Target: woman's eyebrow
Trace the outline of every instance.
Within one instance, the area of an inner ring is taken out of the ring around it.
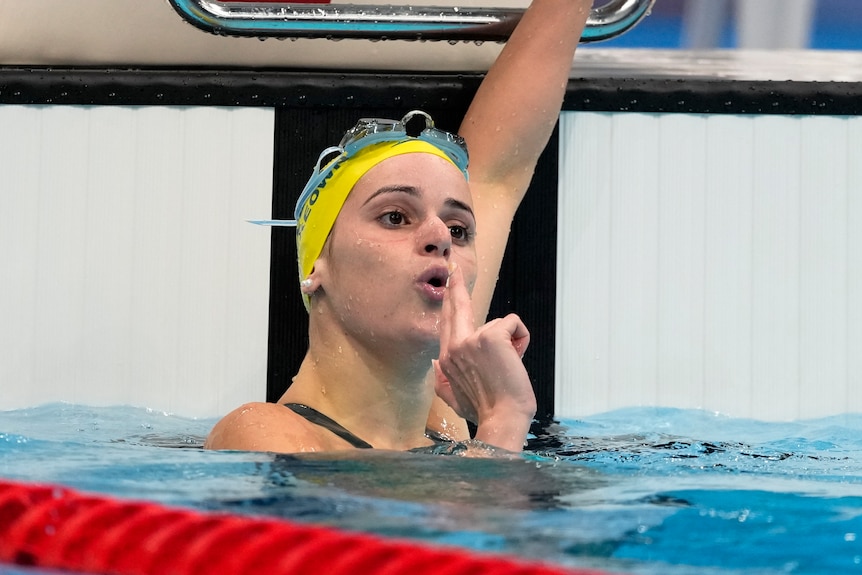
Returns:
[[[445,203],[448,206],[468,212],[475,220],[475,215],[472,208],[467,204],[461,201],[457,200],[453,198],[448,198]]]
[[[371,195],[363,204],[364,206],[381,195],[389,193],[403,193],[415,197],[422,196],[417,187],[406,185],[391,185],[389,186],[385,186],[380,188]]]
[[[418,187],[407,185],[390,185],[379,188],[362,204],[365,205],[381,195],[391,193],[403,193],[413,197],[421,197],[422,193]],[[475,215],[473,209],[466,203],[454,198],[447,198],[445,202],[447,206],[468,212],[475,220]]]

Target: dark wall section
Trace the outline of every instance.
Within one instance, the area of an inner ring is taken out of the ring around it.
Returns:
[[[702,78],[595,78],[570,80],[564,104],[564,110],[658,113],[800,115],[859,115],[862,110],[862,83],[852,82],[746,81]]]
[[[538,403],[537,418],[542,419],[552,417],[554,408],[555,330],[557,227],[558,171],[559,137],[556,128],[551,139],[539,161],[529,191],[516,216],[490,312],[490,317],[500,317],[512,312],[517,313],[524,321],[531,333],[531,344],[524,358],[524,362],[531,376]]]
[[[295,70],[128,69],[45,68],[0,66],[0,104],[151,105],[230,106],[255,106],[312,109],[340,108],[359,109],[363,107],[394,108],[430,107],[461,108],[468,102],[482,78],[476,74],[426,73],[422,75],[384,72],[322,72]]]
[[[39,68],[0,66],[0,104],[261,106],[305,110],[343,108],[348,111],[367,107],[385,109],[426,108],[464,110],[482,77],[476,74],[426,73],[421,75],[400,73],[282,71],[274,70],[203,70]],[[705,68],[700,76],[646,78],[647,70],[638,70],[638,78],[608,77],[570,80],[564,106],[568,110],[698,113],[857,115],[862,107],[862,82],[731,81],[708,77],[711,71]]]

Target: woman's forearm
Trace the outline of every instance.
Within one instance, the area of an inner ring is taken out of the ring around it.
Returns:
[[[497,59],[488,72],[470,106],[459,131],[467,141],[471,156],[471,177],[491,182],[514,177],[520,179],[526,169],[531,176],[533,167],[545,147],[557,121],[570,74],[574,55],[592,4],[592,0],[534,0],[527,10]]]

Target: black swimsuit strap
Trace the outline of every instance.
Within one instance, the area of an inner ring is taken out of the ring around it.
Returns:
[[[310,422],[320,426],[328,430],[357,448],[373,448],[373,446],[355,435],[334,420],[311,407],[297,403],[285,403],[284,405]],[[426,429],[425,435],[434,442],[440,444],[453,442],[432,430]]]
[[[425,436],[430,439],[436,443],[440,444],[453,443],[454,441],[444,436],[440,433],[436,431],[426,428],[425,432]]]
[[[359,438],[331,418],[308,406],[296,403],[284,403],[285,406],[312,423],[320,426],[328,430],[357,448],[373,448],[372,445]]]

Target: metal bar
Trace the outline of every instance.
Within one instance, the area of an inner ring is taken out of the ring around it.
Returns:
[[[258,37],[339,39],[343,38],[466,41],[506,41],[525,10],[523,8],[462,8],[450,6],[414,6],[335,4],[311,4],[280,2],[222,2],[214,0],[167,0],[185,20],[202,30],[219,35]],[[624,33],[648,14],[655,0],[612,0],[593,10],[581,41],[586,42],[605,40]]]

